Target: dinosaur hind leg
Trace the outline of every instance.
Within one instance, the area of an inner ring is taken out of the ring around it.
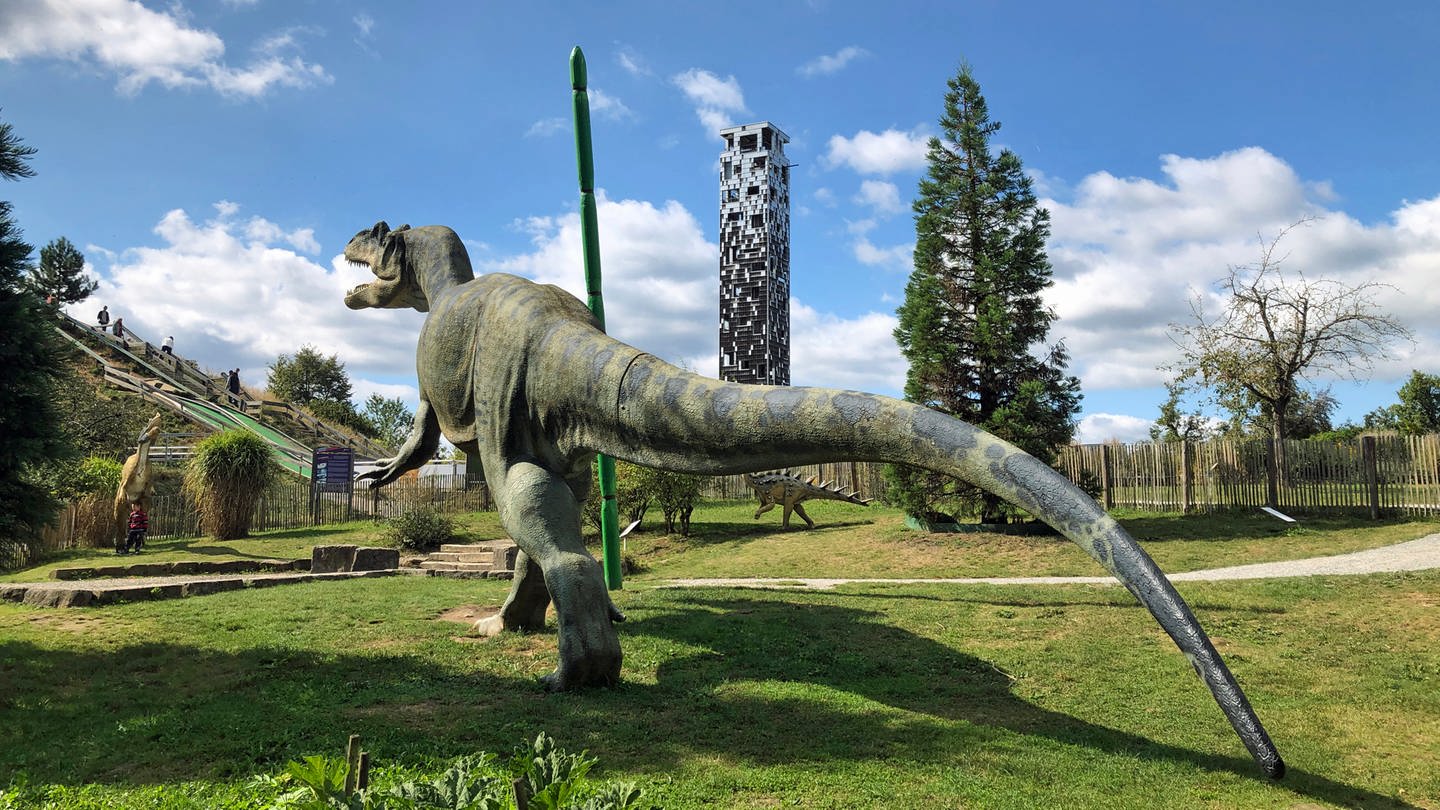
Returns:
[[[559,667],[541,680],[553,691],[617,683],[623,658],[613,622],[615,617],[599,563],[585,550],[580,531],[580,509],[575,492],[563,477],[528,461],[508,466],[495,493],[502,523],[529,560],[523,582],[517,579],[512,596],[525,589],[515,604],[532,609],[535,601],[535,575],[528,570],[538,566],[543,573],[543,583],[555,605],[559,632]]]
[[[807,525],[807,528],[814,529],[815,525],[812,519],[808,515],[804,509],[802,503],[795,503],[793,508],[795,513],[799,515],[804,520]]]
[[[551,600],[549,591],[545,584],[543,572],[538,564],[534,563],[525,552],[521,551],[517,554],[512,588],[499,613],[476,622],[475,630],[482,635],[493,636],[504,630],[527,632],[543,631],[545,626],[545,614]]]

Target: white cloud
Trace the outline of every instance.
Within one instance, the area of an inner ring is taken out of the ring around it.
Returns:
[[[358,35],[360,39],[368,40],[371,38],[373,29],[375,25],[375,20],[368,12],[362,12],[351,19],[358,31]]]
[[[791,304],[791,337],[792,341],[791,376],[793,385],[812,385],[868,391],[902,391],[907,366],[892,336],[898,322],[893,314],[873,312],[851,319],[819,312],[792,297]]]
[[[879,133],[861,130],[852,139],[836,134],[829,139],[827,152],[822,161],[829,167],[846,166],[861,174],[886,174],[923,168],[926,164],[928,138],[922,127],[909,132],[892,129]]]
[[[819,56],[796,69],[797,74],[806,78],[811,78],[833,74],[844,68],[850,61],[870,54],[865,49],[857,46],[847,46],[834,54]]]
[[[354,267],[336,255],[327,267],[290,249],[295,246],[314,254],[321,249],[310,228],[287,228],[260,217],[238,218],[235,203],[220,202],[214,218],[197,223],[181,208],[166,213],[154,229],[164,246],[127,248],[106,253],[108,267],[92,300],[71,313],[89,322],[95,300],[105,304],[141,336],[154,343],[168,334],[176,337],[176,352],[213,370],[241,367],[246,385],[264,386],[265,367],[281,353],[290,354],[308,342],[326,354],[338,354],[353,379],[378,380],[388,376],[413,380],[415,343],[423,316],[410,310],[349,310],[342,304],[346,290],[372,277],[367,269]]]
[[[871,207],[877,214],[886,215],[893,215],[903,210],[900,200],[898,187],[894,184],[886,181],[872,180],[867,179],[862,182],[860,189],[853,199],[854,202]]]
[[[386,399],[399,399],[410,404],[413,410],[419,399],[419,390],[416,385],[387,383],[352,376],[352,400],[361,406],[372,395],[377,394]],[[347,372],[351,370],[347,366]]]
[[[628,46],[622,46],[617,52],[616,57],[617,63],[630,75],[638,77],[646,77],[653,75],[642,56],[632,48]]]
[[[1113,441],[1124,443],[1132,443],[1148,441],[1152,421],[1132,416],[1104,413],[1087,414],[1079,423],[1074,441],[1080,444],[1095,444]]]
[[[1047,248],[1056,281],[1045,297],[1059,316],[1050,336],[1065,339],[1073,357],[1071,367],[1087,389],[1159,386],[1168,376],[1156,367],[1176,360],[1177,352],[1167,335],[1169,323],[1188,321],[1191,290],[1207,291],[1210,306],[1220,305],[1212,290],[1231,266],[1250,265],[1258,259],[1261,238],[1272,238],[1285,226],[1307,216],[1319,216],[1311,225],[1292,230],[1282,244],[1286,267],[1314,279],[1334,279],[1353,285],[1373,280],[1393,285],[1376,302],[1418,332],[1418,348],[1400,346],[1400,358],[1376,366],[1376,379],[1401,380],[1413,368],[1440,368],[1440,330],[1433,325],[1433,312],[1440,307],[1440,287],[1433,280],[1440,265],[1440,198],[1403,203],[1386,222],[1366,225],[1324,204],[1334,199],[1325,183],[1303,180],[1287,162],[1255,146],[1207,158],[1161,157],[1161,179],[1121,178],[1102,172],[1083,178],[1068,201],[1041,200],[1052,213],[1052,237]]]
[[[635,114],[618,98],[592,87],[587,89],[587,94],[591,111],[602,117],[612,120],[621,120],[633,118]]]
[[[563,117],[553,117],[535,121],[525,133],[526,137],[547,137],[568,129],[570,123]]]
[[[878,247],[871,242],[868,237],[862,235],[853,244],[853,252],[856,259],[864,264],[877,267],[894,272],[903,272],[908,273],[912,265],[914,248],[913,243],[909,243],[884,247]]]
[[[679,202],[669,201],[660,206],[637,200],[612,201],[599,192],[597,215],[600,231],[601,259],[607,327],[618,338],[671,362],[690,362],[699,357],[712,358],[695,367],[713,374],[718,328],[718,245],[707,241],[697,220]],[[534,250],[521,255],[477,261],[477,271],[507,271],[567,289],[581,299],[585,298],[579,216],[572,212],[561,215],[531,217],[516,224],[531,234]]]
[[[634,200],[611,201],[601,192],[598,209],[607,327],[616,337],[653,354],[711,377],[717,373],[718,327],[718,246],[706,240],[696,219],[674,200],[660,205]],[[897,391],[903,387],[904,365],[891,335],[896,325],[894,315],[869,313],[852,320],[821,312],[791,299],[792,383],[802,385]],[[582,298],[584,294],[578,214],[531,217],[516,224],[533,235],[534,250],[521,255],[477,263],[477,271],[507,271],[561,287]]]
[[[739,82],[732,75],[722,79],[708,71],[693,68],[671,78],[695,107],[698,118],[709,130],[716,131],[741,123],[735,116],[748,115]]]
[[[118,75],[118,89],[132,95],[154,81],[168,88],[206,86],[228,96],[258,97],[275,87],[302,87],[333,81],[323,67],[294,56],[280,56],[280,51],[295,47],[294,30],[262,40],[250,65],[240,69],[221,62],[226,46],[216,33],[189,27],[179,11],[157,12],[133,0],[88,0],[82,3],[57,0],[10,0],[0,20],[0,60],[11,61],[32,58],[54,58],[99,66]]]

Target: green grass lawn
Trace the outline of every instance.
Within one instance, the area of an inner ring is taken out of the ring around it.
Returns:
[[[709,504],[696,510],[691,537],[659,536],[648,530],[627,538],[626,551],[646,569],[645,578],[740,577],[961,577],[1099,575],[1104,571],[1071,542],[1058,536],[1013,536],[994,534],[930,534],[905,529],[901,512],[876,505],[867,507],[824,501],[805,505],[818,527],[807,532],[798,518],[792,518],[792,531],[782,531],[776,512],[753,519],[753,503]],[[1358,517],[1308,517],[1290,525],[1257,511],[1195,516],[1118,512],[1120,520],[1165,571],[1171,572],[1344,553],[1409,540],[1440,531],[1440,520],[1403,520],[1373,521]]]
[[[1179,585],[1246,690],[1292,771],[1278,784],[1263,779],[1181,654],[1128,593],[1118,587],[847,586],[828,592],[653,588],[651,582],[674,575],[736,575],[712,569],[741,558],[745,574],[878,576],[917,569],[926,554],[938,562],[928,573],[1095,573],[1095,565],[1061,540],[974,535],[923,539],[901,531],[884,511],[825,504],[812,511],[821,529],[783,533],[774,514],[750,521],[751,506],[716,506],[697,512],[693,539],[631,536],[627,551],[650,568],[614,596],[631,619],[620,627],[626,665],[619,688],[549,696],[535,682],[556,661],[553,633],[476,640],[448,616],[476,615],[500,605],[507,583],[406,577],[308,584],[92,609],[38,609],[0,602],[0,805],[35,806],[47,797],[53,807],[264,807],[272,797],[251,781],[307,754],[339,755],[350,732],[362,734],[382,779],[479,750],[506,752],[544,730],[567,748],[599,756],[602,777],[636,780],[654,803],[667,808],[732,807],[1440,807],[1440,572]],[[1125,521],[1168,570],[1352,550],[1427,534],[1434,524],[1307,523],[1304,532],[1270,534],[1271,523],[1248,518],[1136,516]],[[309,535],[286,533],[222,545],[236,556],[280,556],[272,549],[324,542],[372,542],[373,526]],[[479,515],[465,527],[475,538],[498,527]]]

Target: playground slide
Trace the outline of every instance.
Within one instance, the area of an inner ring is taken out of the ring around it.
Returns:
[[[77,325],[95,341],[103,341],[106,348],[118,351],[140,367],[180,391],[164,391],[116,366],[62,328],[56,327],[64,336],[106,367],[108,376],[128,388],[194,421],[216,430],[241,428],[258,435],[269,444],[277,462],[287,469],[308,478],[310,474],[311,450],[304,444],[239,412],[204,400],[187,391],[189,387],[166,370],[152,364],[119,344],[104,337],[71,319]]]
[[[157,362],[158,350],[130,331],[129,345],[93,329],[72,317],[64,315],[72,330],[84,335],[86,339],[118,352],[151,375],[182,391],[190,392],[206,402],[221,392],[216,380],[176,356],[176,368],[172,371],[165,362]],[[327,434],[327,440],[337,445],[352,447],[360,457],[377,457],[390,455],[388,448],[379,447],[366,439],[352,440],[321,423],[317,423],[318,435]],[[303,421],[315,421],[313,417],[295,409],[287,403],[280,403],[293,411],[291,415]],[[226,407],[227,412],[238,412]],[[296,441],[297,446],[306,446]],[[102,363],[104,358],[97,357]]]

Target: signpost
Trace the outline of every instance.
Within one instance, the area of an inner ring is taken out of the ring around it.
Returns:
[[[346,497],[345,518],[349,519],[353,504],[354,472],[354,452],[349,447],[318,447],[312,451],[311,504],[312,520],[318,522],[320,504],[325,494],[336,493],[344,493]]]

